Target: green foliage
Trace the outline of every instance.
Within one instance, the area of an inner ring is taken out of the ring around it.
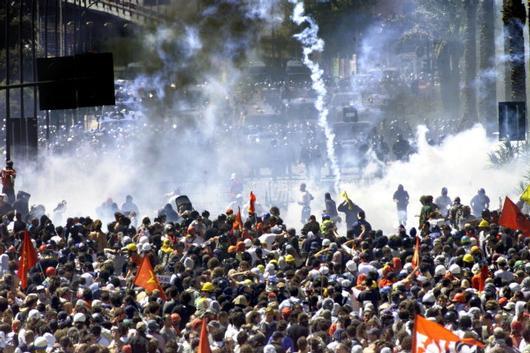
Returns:
[[[493,152],[489,153],[490,162],[496,167],[501,167],[506,165],[512,162],[516,159],[527,154],[528,150],[528,146],[526,143],[522,144],[518,144],[514,145],[509,141],[503,141],[503,143],[499,145],[498,149]]]

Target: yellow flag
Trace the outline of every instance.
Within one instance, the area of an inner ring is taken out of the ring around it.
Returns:
[[[519,199],[530,205],[530,184],[529,184],[521,195]]]
[[[346,191],[344,191],[340,193],[341,196],[344,200],[345,201],[348,203],[348,208],[351,210],[353,208],[352,203],[347,194]]]

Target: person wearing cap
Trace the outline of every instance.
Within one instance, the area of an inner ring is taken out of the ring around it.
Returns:
[[[497,258],[496,263],[498,269],[494,272],[494,278],[498,278],[503,284],[507,284],[511,283],[514,279],[514,274],[509,269],[507,261],[505,257],[501,256]]]
[[[136,324],[136,329],[134,335],[130,339],[129,343],[131,347],[131,353],[144,353],[148,351],[149,341],[146,335],[146,325],[142,320]]]

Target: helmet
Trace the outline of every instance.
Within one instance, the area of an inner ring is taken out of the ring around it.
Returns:
[[[56,273],[56,269],[57,268],[49,266],[51,267],[47,267],[45,271],[47,277],[50,277],[55,275]]]
[[[470,242],[470,238],[467,236],[463,236],[461,239],[461,244],[469,244]]]
[[[435,275],[442,275],[442,276],[446,273],[446,269],[445,266],[441,265],[437,265],[439,266],[436,266],[435,271]]]
[[[294,263],[295,261],[295,259],[293,255],[289,254],[285,256],[285,262],[290,263]]]
[[[214,285],[210,282],[206,282],[202,285],[201,290],[201,291],[206,292],[213,292],[215,288],[214,289]]]
[[[488,221],[483,219],[484,220],[481,220],[478,226],[480,228],[485,228],[489,227],[489,223]]]
[[[474,259],[472,255],[470,254],[465,254],[463,257],[463,261],[466,263],[473,263],[474,261]]]
[[[137,245],[134,243],[130,243],[126,245],[124,249],[128,251],[136,252],[137,250]]]
[[[459,275],[461,273],[461,269],[459,265],[455,264],[454,264],[449,267],[449,272],[454,275]]]

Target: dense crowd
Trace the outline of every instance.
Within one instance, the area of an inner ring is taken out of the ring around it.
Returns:
[[[107,225],[89,217],[66,218],[55,225],[47,215],[31,213],[17,200],[14,207],[5,193],[0,199],[1,222],[0,227],[0,349],[4,352],[61,352],[196,353],[203,320],[207,320],[209,343],[212,352],[265,352],[409,353],[411,349],[414,318],[418,314],[443,325],[461,337],[471,337],[486,343],[486,353],[509,352],[530,352],[530,265],[529,238],[520,231],[497,226],[498,212],[487,210],[488,205],[483,199],[472,213],[480,211],[479,216],[455,222],[451,218],[451,206],[431,196],[422,197],[422,212],[419,227],[407,229],[403,224],[393,233],[385,234],[369,222],[370,216],[345,196],[338,208],[329,193],[325,195],[325,215],[303,214],[304,225],[299,231],[284,223],[279,209],[274,206],[262,214],[251,212],[243,221],[235,209],[213,217],[206,211],[178,209],[141,219],[136,227],[130,216],[139,212],[131,197],[121,208],[113,204],[114,220]],[[37,263],[29,270],[26,289],[21,287],[20,278],[22,242],[26,231],[38,255]],[[135,276],[144,258],[148,258],[162,288],[151,291],[135,285]],[[347,226],[346,233],[339,231],[336,223],[344,213]],[[394,198],[403,211],[404,189],[400,188]],[[301,187],[303,205],[311,200],[306,189]],[[419,240],[417,264],[413,264],[417,236]]]

